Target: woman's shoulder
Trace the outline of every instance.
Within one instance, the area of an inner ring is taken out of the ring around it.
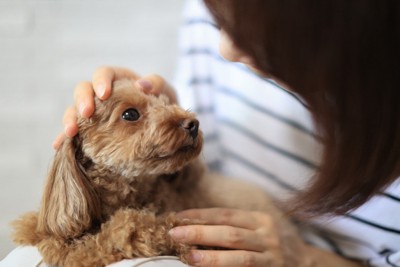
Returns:
[[[314,225],[319,236],[318,242],[324,246],[345,256],[353,258],[369,260],[370,264],[373,266],[379,262],[394,263],[387,266],[396,266],[395,263],[400,265],[400,177],[386,189],[372,198],[366,203],[357,209],[343,216],[339,216],[334,218],[324,218],[316,220]]]

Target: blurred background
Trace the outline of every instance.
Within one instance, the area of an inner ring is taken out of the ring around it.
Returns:
[[[0,0],[0,191],[0,260],[14,247],[10,238],[11,229],[9,223],[23,213],[38,208],[45,177],[54,152],[51,146],[55,137],[62,129],[62,118],[65,108],[73,103],[73,90],[78,81],[89,80],[95,68],[104,65],[112,65],[129,67],[141,74],[159,73],[168,80],[172,80],[177,59],[177,38],[181,15],[183,0],[57,0]]]

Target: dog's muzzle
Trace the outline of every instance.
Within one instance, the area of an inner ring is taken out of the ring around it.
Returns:
[[[184,119],[181,123],[181,127],[186,131],[187,131],[190,136],[194,139],[198,136],[199,126],[199,121],[196,119]]]

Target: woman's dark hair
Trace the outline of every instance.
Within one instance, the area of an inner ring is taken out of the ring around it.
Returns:
[[[378,193],[400,176],[400,1],[396,0],[248,0],[204,0],[219,26],[225,30],[239,49],[254,59],[257,68],[285,83],[293,91],[301,95],[307,103],[313,115],[319,137],[324,147],[321,164],[317,174],[308,187],[295,198],[296,210],[310,215],[327,214],[343,214],[365,203],[369,198]]]

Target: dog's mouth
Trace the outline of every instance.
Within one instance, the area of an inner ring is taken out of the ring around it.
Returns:
[[[200,139],[202,138],[201,136],[197,136],[193,138],[188,139],[190,140],[188,141],[179,148],[176,150],[179,152],[189,152],[194,150],[197,149],[200,144]]]
[[[196,151],[200,151],[201,142],[199,137],[197,137],[192,139],[193,140],[189,143],[190,144],[186,143],[180,146],[176,149],[171,151],[167,151],[160,153],[156,156],[159,159],[165,159],[177,157],[177,156],[191,154],[196,153]]]
[[[194,150],[194,147],[191,145],[188,145],[184,146],[178,149],[177,152],[179,153],[183,153],[190,152]]]

